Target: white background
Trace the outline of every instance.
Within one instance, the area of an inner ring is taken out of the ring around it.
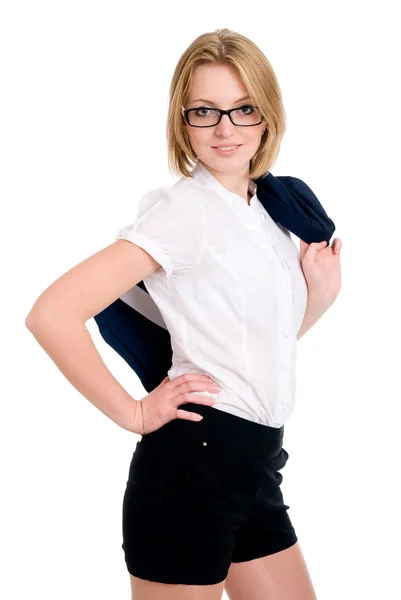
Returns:
[[[65,271],[113,241],[118,229],[135,218],[139,198],[150,189],[174,182],[167,169],[165,126],[169,83],[179,57],[197,35],[221,27],[231,28],[256,42],[274,66],[282,91],[289,124],[273,174],[298,176],[311,187],[337,226],[335,236],[342,238],[342,290],[335,304],[298,343],[298,385],[295,411],[286,426],[285,447],[291,456],[284,470],[282,488],[319,600],[396,599],[401,597],[399,570],[400,509],[399,476],[400,391],[399,246],[400,191],[399,178],[400,104],[399,23],[395,17],[397,2],[180,2],[173,0],[165,4],[79,0],[22,2],[3,1],[0,14],[1,106],[1,239],[3,339],[1,386],[1,566],[0,595],[6,599],[129,599],[129,581],[121,547],[121,504],[130,460],[137,438],[104,416],[71,385],[25,327],[25,318],[39,294]],[[87,325],[106,365],[136,400],[146,393],[127,364],[102,341],[93,318]]]

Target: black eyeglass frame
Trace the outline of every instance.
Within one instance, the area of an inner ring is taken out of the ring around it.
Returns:
[[[184,106],[181,107],[182,113],[186,121],[189,125],[193,127],[202,128],[213,127],[219,124],[224,114],[228,114],[229,118],[233,125],[241,127],[249,127],[256,126],[262,123],[264,119],[261,119],[258,123],[247,125],[239,125],[233,122],[231,115],[231,112],[238,110],[244,107],[244,106],[253,108],[258,109],[257,105],[248,104],[244,104],[239,107],[234,108],[226,110],[215,108],[213,107],[201,106],[193,108],[185,109]],[[193,125],[189,120],[188,114],[192,111],[196,111],[202,109],[213,110],[220,113],[220,116],[217,122],[212,125]]]

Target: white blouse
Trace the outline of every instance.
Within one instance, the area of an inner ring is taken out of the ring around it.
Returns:
[[[118,231],[115,239],[126,239],[145,249],[162,266],[143,280],[149,294],[136,286],[120,298],[170,331],[173,363],[167,374],[170,380],[186,372],[200,373],[212,377],[222,389],[217,393],[203,391],[193,393],[216,398],[214,408],[272,427],[280,427],[290,418],[295,402],[297,334],[304,316],[307,300],[307,287],[301,265],[299,251],[288,230],[280,224],[274,222],[256,196],[256,185],[250,178],[248,187],[253,195],[249,205],[244,198],[226,189],[200,162],[193,172],[193,177],[183,178],[173,184],[151,190],[140,200],[136,220]]]

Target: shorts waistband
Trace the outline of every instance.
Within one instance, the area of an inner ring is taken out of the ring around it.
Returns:
[[[192,403],[186,403],[177,407],[190,412],[195,412],[202,415],[203,419],[199,422],[183,419],[174,419],[158,429],[142,436],[142,442],[146,444],[150,443],[161,444],[179,444],[183,442],[191,445],[206,442],[211,442],[216,446],[220,446],[240,455],[264,456],[277,454],[282,446],[284,434],[284,425],[279,428],[264,425],[215,408],[211,406]]]

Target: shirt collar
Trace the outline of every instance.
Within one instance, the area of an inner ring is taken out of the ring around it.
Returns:
[[[208,170],[201,162],[198,162],[193,171],[192,177],[195,182],[202,186],[212,188],[221,196],[227,200],[231,207],[238,206],[242,211],[244,207],[248,211],[257,207],[257,184],[251,179],[249,179],[248,188],[252,195],[249,206],[244,198],[240,196],[240,195],[230,191],[221,184]]]

